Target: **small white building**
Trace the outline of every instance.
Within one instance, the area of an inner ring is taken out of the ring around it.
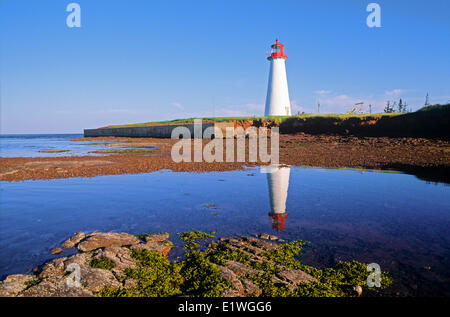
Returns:
[[[272,48],[271,55],[267,58],[271,62],[270,69],[268,87],[265,109],[265,116],[287,116],[291,115],[291,108],[288,87],[286,72],[285,61],[287,57],[284,52],[284,45],[280,43],[277,38],[275,45],[274,43],[271,47]]]

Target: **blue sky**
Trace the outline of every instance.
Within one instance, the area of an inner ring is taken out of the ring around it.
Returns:
[[[332,1],[265,1],[261,0],[219,1],[164,1],[48,0],[44,1],[0,0],[1,133],[81,133],[83,128],[92,128],[106,125],[201,116],[263,115],[269,67],[266,55],[276,37],[285,45],[287,54],[287,73],[293,113],[300,111],[315,113],[320,100],[322,113],[343,113],[355,103],[362,101],[373,106],[373,111],[382,111],[386,100],[404,99],[414,110],[422,106],[428,91],[431,103],[450,102],[450,2],[446,0],[411,1],[377,0],[381,7],[381,28],[369,28],[366,24],[366,7],[371,1],[352,0]],[[66,24],[66,5],[75,1],[81,6],[81,28],[69,28]]]

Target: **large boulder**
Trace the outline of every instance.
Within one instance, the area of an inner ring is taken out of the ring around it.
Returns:
[[[78,244],[78,250],[85,252],[91,251],[99,248],[110,247],[116,246],[116,247],[132,245],[137,244],[140,242],[138,238],[133,235],[126,233],[107,233],[95,232],[88,235],[85,240]]]

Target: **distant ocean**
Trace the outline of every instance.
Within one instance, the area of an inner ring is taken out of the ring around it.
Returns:
[[[73,139],[82,137],[82,134],[4,134],[0,136],[0,157],[47,157],[81,155],[92,155],[89,152],[108,148],[103,144],[94,144],[97,142],[89,141],[73,141]],[[67,151],[60,153],[43,153],[38,151],[46,151],[49,150],[62,150]]]

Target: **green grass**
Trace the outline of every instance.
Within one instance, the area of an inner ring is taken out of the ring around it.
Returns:
[[[393,113],[360,114],[302,114],[290,116],[253,116],[231,117],[206,117],[186,118],[161,121],[154,121],[139,123],[119,125],[111,125],[104,128],[136,127],[165,125],[188,124],[192,124],[195,119],[203,120],[203,122],[224,122],[236,120],[238,121],[255,120],[259,120],[264,121],[268,120],[281,123],[289,119],[296,118],[338,118],[343,119],[348,118],[352,118],[381,117],[379,116],[387,117],[391,117],[403,115],[411,113],[401,113],[395,112]],[[436,112],[446,112],[450,111],[450,104],[441,105],[437,104],[424,107],[412,113],[429,112],[427,111]]]
[[[441,105],[439,104],[434,104],[436,105],[431,105],[420,108],[417,112],[449,112],[450,110],[450,104]]]
[[[203,122],[224,122],[236,120],[238,121],[255,120],[259,120],[263,121],[268,120],[280,123],[288,119],[297,118],[350,118],[357,117],[355,118],[368,117],[393,116],[403,115],[403,113],[380,113],[376,114],[310,114],[304,114],[289,116],[258,116],[236,117],[214,117],[192,118],[179,119],[162,121],[154,121],[142,123],[129,124],[121,125],[111,125],[104,128],[138,127],[149,126],[165,125],[186,124],[192,124],[195,119],[203,120]]]

